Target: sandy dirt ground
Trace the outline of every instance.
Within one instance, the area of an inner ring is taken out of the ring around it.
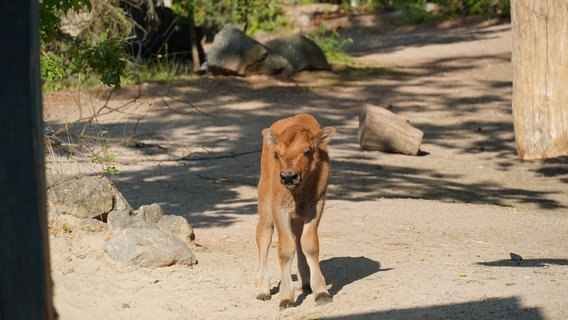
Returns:
[[[111,94],[109,90],[55,94],[44,97],[46,122],[55,131],[70,125],[46,159],[49,172],[94,174],[113,164],[121,173],[111,178],[133,207],[153,203],[161,203],[166,213],[186,217],[197,233],[193,251],[200,263],[192,267],[176,266],[154,269],[123,266],[109,257],[102,245],[111,235],[105,228],[92,228],[67,218],[50,218],[50,243],[55,305],[62,319],[551,319],[568,319],[568,159],[562,158],[531,162],[519,162],[515,148],[511,110],[512,81],[510,24],[468,24],[442,28],[404,28],[385,32],[369,27],[344,28],[344,35],[355,40],[349,51],[358,63],[350,67],[334,67],[334,72],[304,72],[290,79],[255,76],[243,78],[213,77],[127,87]],[[259,175],[261,131],[279,118],[302,112],[312,113],[324,126],[335,126],[338,132],[329,145],[333,173],[320,229],[321,265],[334,303],[317,307],[312,295],[298,292],[297,307],[279,311],[277,290],[279,273],[274,240],[269,262],[275,295],[267,302],[256,300],[254,287],[257,259],[254,231],[256,223],[256,185]],[[388,107],[425,133],[421,155],[417,157],[360,150],[357,140],[358,116],[361,106],[367,103]],[[105,153],[114,155],[113,161],[92,161]],[[79,130],[97,139],[77,139]],[[523,261],[512,261],[510,251],[522,256]]]

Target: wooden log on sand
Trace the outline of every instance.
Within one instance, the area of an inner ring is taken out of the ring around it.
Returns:
[[[408,155],[418,155],[423,137],[423,132],[409,124],[406,120],[384,108],[368,104],[363,106],[360,113],[358,137],[361,148],[368,150],[374,150],[378,151],[400,153]]]

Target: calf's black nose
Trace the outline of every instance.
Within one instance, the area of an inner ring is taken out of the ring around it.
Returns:
[[[289,187],[293,187],[298,184],[299,180],[299,176],[298,173],[294,172],[281,172],[280,174],[281,182],[284,186]]]

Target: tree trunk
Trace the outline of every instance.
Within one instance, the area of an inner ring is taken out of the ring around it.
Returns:
[[[519,157],[524,160],[544,159],[568,155],[568,90],[566,86],[568,79],[568,19],[568,0],[540,0],[536,1],[518,0],[512,0],[511,5],[513,40],[512,60],[513,70],[513,112],[516,143]]]
[[[190,40],[192,57],[193,65],[192,67],[194,72],[198,72],[200,68],[201,64],[200,57],[199,59],[198,42],[202,39],[198,39],[196,29],[194,15],[194,1],[188,1],[188,7],[189,5],[188,11],[190,27]]]

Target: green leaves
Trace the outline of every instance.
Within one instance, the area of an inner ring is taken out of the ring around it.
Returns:
[[[215,1],[207,0],[181,0],[174,4],[174,10],[179,14],[183,16],[187,16],[193,13],[196,25],[213,25],[222,26],[227,23],[231,23],[237,26],[250,36],[260,30],[271,32],[276,30],[280,27],[287,24],[282,15],[281,0],[219,0]]]
[[[428,1],[418,0],[396,0],[398,1],[378,0],[381,4],[377,7],[384,9],[389,8],[406,12],[402,23],[407,24],[434,23],[466,16],[474,15],[486,17],[493,16],[505,16],[509,15],[510,9],[510,0],[432,0]],[[431,12],[425,11],[426,3],[435,4],[437,9]]]
[[[337,30],[333,29],[330,30],[325,28],[323,25],[320,25],[319,29],[307,35],[308,38],[317,43],[324,53],[327,59],[332,63],[348,63],[354,61],[349,55],[345,53],[345,49],[353,43],[353,40],[350,38],[341,38]]]
[[[68,77],[79,74],[96,74],[101,82],[109,86],[120,87],[121,78],[125,76],[126,60],[126,55],[119,39],[110,37],[106,33],[102,33],[98,39],[89,41],[78,37],[72,37],[61,32],[61,18],[71,12],[91,11],[92,7],[91,0],[43,0],[40,4],[40,31],[42,43],[41,62],[42,80],[46,83],[51,83],[56,91]]]
[[[63,67],[63,61],[62,57],[52,52],[42,51],[41,56],[41,77],[44,82],[58,82],[62,80],[65,76],[65,70]]]
[[[70,65],[71,72],[86,73],[93,72],[99,75],[100,81],[109,86],[120,87],[120,79],[125,76],[126,60],[126,55],[118,39],[109,36],[105,33],[102,33],[98,40],[89,43],[79,38],[75,39],[70,49],[70,54],[73,58]]]
[[[40,8],[46,8],[52,11],[57,10],[62,11],[63,14],[67,14],[71,10],[78,12],[83,9],[92,10],[92,5],[90,0],[43,0],[40,4]]]

